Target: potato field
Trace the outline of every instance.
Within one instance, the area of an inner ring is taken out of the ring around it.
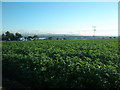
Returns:
[[[114,88],[119,89],[120,87],[120,64],[119,55],[120,57],[118,46],[118,39],[93,39],[89,40],[47,40],[25,41],[2,41],[2,60],[3,88],[9,89],[10,88]]]

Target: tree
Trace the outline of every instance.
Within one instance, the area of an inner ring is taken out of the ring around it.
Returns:
[[[4,33],[7,34],[5,36],[7,41],[11,40],[10,39],[10,32],[8,31]]]
[[[34,35],[33,38],[34,40],[38,40],[39,37],[36,35]]]
[[[2,36],[2,40],[10,41],[17,40],[21,40],[19,39],[23,36],[21,34],[17,33],[16,32],[14,36],[14,34],[9,32],[8,30],[6,33],[5,31],[5,35],[3,32]]]
[[[16,39],[15,38],[14,34],[9,32],[8,30],[5,34],[7,35],[5,36],[7,41],[11,41]]]
[[[63,38],[63,40],[66,40],[66,38]]]
[[[52,40],[52,37],[48,37],[48,40]]]
[[[2,36],[2,40],[6,40],[6,36],[3,32]]]
[[[21,40],[19,39],[23,37],[21,34],[17,33],[15,33],[15,40]]]
[[[32,36],[28,36],[27,39],[30,40],[34,38]]]
[[[15,39],[15,37],[13,33],[10,33],[10,37],[9,35],[10,41],[16,40]]]

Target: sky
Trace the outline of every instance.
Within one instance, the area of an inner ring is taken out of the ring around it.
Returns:
[[[93,27],[91,26],[96,26],[96,30],[95,35],[110,35],[115,36],[113,35],[118,35],[118,3],[116,2],[3,2],[2,5],[2,33],[9,31],[13,33],[20,32],[18,33],[25,34],[37,34],[35,35],[44,34],[68,34],[87,35],[93,35]]]
[[[118,2],[120,0],[0,0],[3,2]]]

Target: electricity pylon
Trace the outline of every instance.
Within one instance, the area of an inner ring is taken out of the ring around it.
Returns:
[[[95,36],[96,26],[92,26],[93,30],[93,36],[95,39]]]

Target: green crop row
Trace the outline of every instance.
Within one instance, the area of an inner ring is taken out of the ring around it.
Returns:
[[[95,40],[51,40],[29,41],[3,41],[2,44],[2,51],[3,79],[3,87],[8,88],[16,88],[20,87],[27,88],[120,88],[120,64],[118,50],[118,40],[116,39],[97,39]]]

